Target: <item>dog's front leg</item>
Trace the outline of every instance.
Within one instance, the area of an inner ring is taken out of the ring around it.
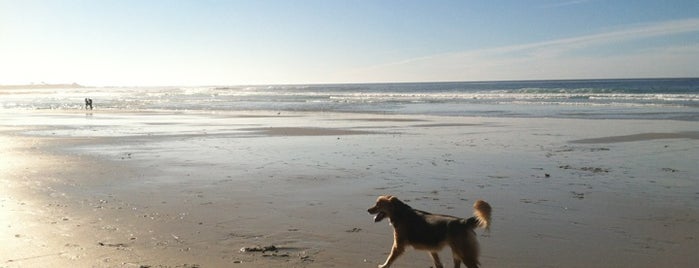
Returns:
[[[389,268],[394,261],[404,252],[404,244],[397,241],[394,241],[394,243],[390,254],[384,264],[377,266],[380,268]]]
[[[454,268],[460,268],[461,262],[461,260],[455,258],[453,259],[454,263]]]
[[[432,257],[434,264],[435,268],[443,268],[443,266],[440,260],[437,252],[430,252],[430,256]]]

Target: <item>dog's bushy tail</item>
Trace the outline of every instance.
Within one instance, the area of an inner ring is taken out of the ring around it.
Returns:
[[[489,230],[491,222],[491,214],[492,208],[488,203],[483,200],[478,200],[473,204],[474,212],[474,217],[478,224],[474,227],[480,227]]]

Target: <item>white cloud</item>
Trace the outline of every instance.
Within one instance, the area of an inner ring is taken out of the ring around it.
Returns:
[[[632,51],[620,51],[614,56],[576,55],[569,53],[582,49],[639,40],[649,38],[656,38],[699,31],[699,18],[663,22],[602,33],[548,41],[428,56],[352,70],[337,75],[338,79],[348,81],[433,81],[478,80],[530,79],[579,78],[671,76],[699,76],[699,50],[696,43],[682,46],[663,47],[650,50]]]

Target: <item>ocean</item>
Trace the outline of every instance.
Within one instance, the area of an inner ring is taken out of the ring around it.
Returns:
[[[297,85],[213,86],[185,87],[90,87],[68,88],[26,87],[0,88],[0,109],[7,113],[17,109],[25,110],[42,109],[83,109],[84,98],[93,98],[95,110],[233,111],[244,110],[346,112],[393,114],[497,117],[534,117],[602,119],[647,119],[699,121],[699,78],[673,78],[669,79],[624,79],[470,82]]]

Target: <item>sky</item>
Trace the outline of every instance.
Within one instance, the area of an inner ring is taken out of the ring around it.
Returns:
[[[262,0],[240,1],[206,0],[179,1],[175,0],[0,0],[0,85],[39,83],[76,83],[95,86],[154,86],[405,82],[522,80],[611,78],[699,77],[699,1],[693,0],[482,0],[441,1],[385,0]]]

